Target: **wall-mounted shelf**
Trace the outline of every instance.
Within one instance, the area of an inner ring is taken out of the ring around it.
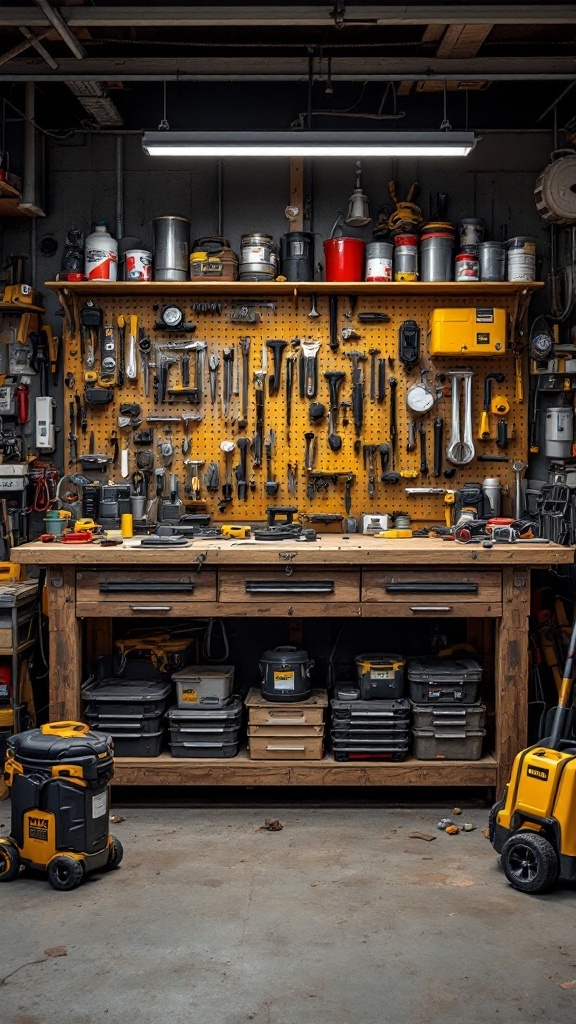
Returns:
[[[27,218],[44,217],[46,214],[33,204],[23,204],[21,194],[11,185],[7,182],[0,179],[0,217],[22,217]]]
[[[450,295],[498,295],[507,296],[536,291],[544,287],[544,282],[520,283],[498,282],[392,282],[388,283],[344,282],[263,282],[203,280],[197,281],[171,282],[154,281],[142,282],[83,281],[79,282],[53,281],[46,282],[45,287],[54,291],[66,288],[72,293],[80,295],[188,295],[199,294],[255,296],[288,295],[310,295],[349,294],[369,296],[380,295]]]

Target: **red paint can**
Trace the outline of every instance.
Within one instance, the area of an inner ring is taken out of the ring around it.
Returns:
[[[346,237],[335,237],[323,242],[325,265],[325,281],[346,282],[361,282],[364,278],[365,241],[356,238]]]

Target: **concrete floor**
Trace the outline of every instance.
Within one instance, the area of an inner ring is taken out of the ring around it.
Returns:
[[[0,1019],[3,1024],[243,1024],[528,1024],[573,1024],[576,1019],[576,890],[563,888],[546,897],[526,897],[510,888],[482,831],[488,812],[475,808],[462,816],[479,826],[477,832],[451,837],[436,831],[436,820],[452,808],[424,809],[280,809],[272,805],[267,808],[117,809],[126,820],[113,826],[125,846],[124,866],[107,876],[97,876],[71,894],[54,892],[44,880],[22,878],[0,887]],[[267,816],[280,817],[285,829],[275,833],[258,830]],[[8,834],[9,803],[0,804],[0,834]],[[433,843],[407,837],[413,829],[437,834]],[[64,944],[67,956],[46,957],[45,949]]]

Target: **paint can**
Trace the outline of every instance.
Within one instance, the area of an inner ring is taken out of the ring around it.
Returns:
[[[453,248],[453,235],[448,232],[434,231],[422,236],[421,243],[421,280],[428,282],[439,282],[452,280]]]
[[[86,237],[85,244],[84,275],[88,280],[100,280],[117,281],[118,243],[109,233],[105,221],[97,221],[93,232]]]
[[[480,277],[481,281],[491,281],[496,282],[505,280],[506,266],[506,249],[503,243],[492,241],[481,242],[478,247],[479,251]]]
[[[126,250],[125,257],[125,277],[126,281],[135,280],[150,281],[152,277],[152,253],[148,251],[140,249]]]
[[[239,272],[239,279],[247,281],[260,281],[273,280],[277,274],[277,261],[272,236],[258,232],[241,235],[241,246]]]
[[[468,218],[460,220],[460,243],[461,247],[469,245],[478,245],[484,240],[485,232],[485,226],[483,221],[478,218]]]
[[[509,282],[530,282],[535,280],[536,274],[536,241],[533,237],[525,236],[517,236],[507,241],[508,257],[507,278]]]
[[[296,231],[292,231],[281,236],[280,245],[281,268],[283,276],[289,281],[313,281],[313,263],[314,239],[311,233]]]
[[[325,280],[336,282],[359,282],[363,281],[365,242],[357,238],[340,236],[331,238],[323,242],[325,265]]]
[[[154,279],[160,281],[186,281],[188,274],[188,263],[190,244],[190,221],[186,218],[178,216],[163,216],[154,219]]]
[[[394,249],[392,244],[388,242],[371,242],[366,245],[366,267],[365,280],[368,282],[388,282],[392,280],[393,253]]]
[[[456,256],[455,265],[455,281],[479,281],[479,261],[475,256],[468,253],[460,253]]]
[[[411,234],[404,234],[395,236],[394,243],[394,281],[413,281],[417,280],[418,274],[418,236]]]

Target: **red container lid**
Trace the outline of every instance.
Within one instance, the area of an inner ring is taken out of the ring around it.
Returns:
[[[399,246],[402,245],[408,245],[413,246],[417,245],[418,240],[418,236],[414,234],[409,234],[405,235],[397,235],[394,239],[394,244]]]

